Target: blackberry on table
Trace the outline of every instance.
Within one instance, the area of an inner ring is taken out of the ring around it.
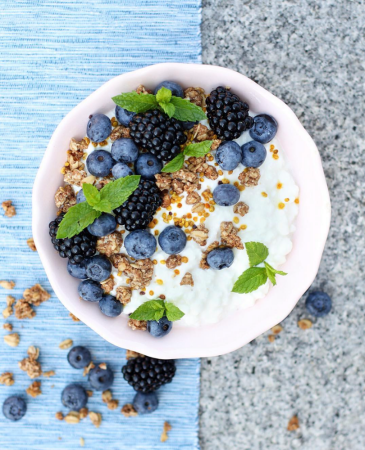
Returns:
[[[186,142],[187,138],[184,132],[184,128],[183,123],[173,118],[170,118],[165,114],[157,110],[152,110],[144,113],[136,114],[132,119],[130,123],[130,134],[135,143],[144,149],[147,149],[152,154],[162,161],[169,161],[178,155],[181,151],[180,146]]]
[[[249,109],[249,105],[241,100],[239,97],[223,87],[218,87],[212,91],[206,101],[207,115],[210,127],[212,128],[217,135],[219,139],[229,141],[237,138],[245,131],[249,129],[253,126],[253,118],[248,115]]]
[[[71,264],[81,264],[85,259],[94,255],[96,251],[96,238],[93,236],[85,229],[80,233],[72,237],[73,238],[57,239],[56,237],[59,226],[65,214],[61,214],[53,221],[49,225],[49,233],[51,237],[51,241],[55,249],[62,258],[68,258]]]
[[[122,225],[129,231],[133,231],[139,229],[145,229],[152,220],[156,211],[162,202],[160,195],[161,193],[154,181],[141,179],[138,187],[128,199],[128,200],[119,207],[114,210],[118,224]]]
[[[122,368],[123,377],[136,391],[146,393],[154,391],[163,385],[172,381],[176,371],[175,360],[162,360],[149,357],[145,357],[139,357],[131,359]]]

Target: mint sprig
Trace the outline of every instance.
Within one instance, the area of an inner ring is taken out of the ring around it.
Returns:
[[[78,234],[89,225],[104,212],[109,213],[124,203],[139,185],[140,176],[133,175],[118,179],[107,184],[99,191],[92,184],[83,183],[83,191],[85,195],[86,201],[73,206],[68,210],[60,224],[57,233],[56,239],[70,238]]]
[[[280,275],[285,276],[287,273],[275,269],[265,261],[269,254],[269,250],[264,244],[257,242],[247,242],[245,245],[250,264],[250,268],[243,272],[234,284],[232,292],[243,294],[252,292],[262,285],[266,283],[268,279],[269,279],[275,287],[276,281],[275,275]],[[262,263],[264,263],[264,267],[255,267]]]
[[[203,110],[199,107],[187,99],[173,96],[170,90],[164,87],[161,87],[156,95],[150,94],[137,94],[137,92],[123,93],[112,98],[113,101],[119,106],[129,111],[140,113],[153,109],[159,109],[166,113],[169,116],[181,121],[199,121],[207,118]]]
[[[177,306],[172,303],[161,300],[151,300],[144,303],[137,308],[130,316],[131,320],[132,319],[143,321],[155,320],[158,321],[163,317],[167,317],[168,321],[176,321],[182,318],[184,314]]]
[[[191,144],[186,146],[183,152],[177,155],[177,156],[164,166],[161,172],[167,173],[171,173],[175,172],[179,170],[183,167],[184,163],[184,156],[190,156],[201,157],[205,155],[210,151],[213,142],[212,140],[209,140],[198,143]]]

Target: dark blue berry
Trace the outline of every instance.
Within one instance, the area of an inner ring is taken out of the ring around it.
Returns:
[[[228,184],[221,184],[216,187],[213,192],[213,198],[216,203],[221,206],[231,206],[235,204],[239,201],[240,197],[240,193],[238,189],[234,185]]]
[[[155,411],[158,407],[159,403],[157,395],[155,392],[151,392],[147,393],[137,392],[133,400],[133,406],[139,415],[140,414],[149,414]]]
[[[68,261],[67,266],[68,273],[73,277],[76,278],[84,280],[84,279],[88,278],[87,274],[86,273],[86,264],[88,260],[86,259],[81,262],[82,263],[77,264],[73,264]]]
[[[157,243],[155,238],[149,231],[145,230],[135,230],[128,234],[125,240],[124,244],[128,255],[138,260],[143,259],[150,258],[156,250]]]
[[[311,292],[308,296],[306,300],[305,305],[309,313],[316,317],[321,317],[325,316],[330,312],[332,305],[331,299],[328,294],[318,291],[314,291],[316,292]]]
[[[236,142],[232,141],[228,141],[222,143],[217,149],[215,157],[216,161],[223,170],[234,170],[238,165],[241,161],[242,157],[242,151],[240,146]]]
[[[86,202],[86,198],[82,189],[81,189],[77,192],[76,197],[76,202],[79,203]]]
[[[154,337],[159,338],[163,337],[169,333],[171,331],[173,323],[166,318],[167,317],[163,317],[158,321],[147,321],[147,331]]]
[[[81,346],[75,346],[70,350],[68,354],[67,359],[70,365],[76,369],[81,369],[87,366],[91,361],[91,354],[89,350],[85,347]]]
[[[99,217],[91,224],[87,228],[90,234],[94,236],[101,237],[105,236],[115,231],[117,225],[116,221],[115,216],[110,214],[104,213]]]
[[[117,300],[114,296],[108,294],[103,296],[103,297],[99,302],[99,307],[102,313],[107,316],[110,317],[115,317],[119,316],[122,312],[123,310],[123,306],[121,302]]]
[[[207,256],[207,262],[209,266],[213,269],[220,270],[230,267],[232,264],[234,259],[234,255],[232,249],[228,247],[221,248],[217,248],[211,251]]]
[[[74,411],[78,411],[86,406],[88,400],[88,396],[85,390],[81,385],[74,383],[66,386],[62,392],[61,396],[61,400],[64,406]]]
[[[134,162],[137,160],[139,153],[138,147],[137,146],[132,139],[124,138],[120,138],[115,141],[112,145],[111,150],[111,154],[114,159],[119,162],[130,163]]]
[[[261,143],[254,141],[250,141],[242,146],[242,164],[247,167],[251,167],[256,168],[262,165],[266,158],[267,152],[265,147]]]
[[[133,171],[132,170],[126,163],[121,162],[116,164],[115,164],[112,169],[112,174],[115,179],[123,178],[127,176],[133,175]]]
[[[103,369],[98,366],[94,367],[89,373],[89,377],[88,378],[90,383],[93,388],[99,391],[103,391],[107,389],[112,386],[114,379],[114,375],[111,369],[107,365],[106,369]]]
[[[193,126],[199,123],[198,121],[196,122],[184,122],[182,123],[183,127],[185,130],[189,130],[193,128]]]
[[[27,410],[27,406],[23,398],[22,398],[18,396],[11,396],[6,399],[3,404],[3,413],[6,418],[12,421],[17,421],[21,419],[25,414]]]
[[[272,140],[275,136],[277,132],[278,125],[276,120],[271,116],[267,114],[261,114],[254,117],[254,123],[252,127],[249,132],[252,139],[263,144],[267,143]]]
[[[101,288],[100,283],[90,280],[85,280],[80,283],[80,284],[78,288],[78,293],[80,297],[84,300],[92,302],[98,302],[102,297],[104,293],[103,289]]]
[[[112,125],[110,120],[107,116],[103,114],[98,113],[91,116],[88,122],[86,132],[91,141],[98,143],[103,141],[108,138],[110,134],[112,129]]]
[[[120,124],[126,127],[128,127],[130,121],[136,113],[129,111],[117,105],[115,109],[115,116],[117,120],[119,123]]]
[[[89,172],[93,175],[97,177],[105,177],[109,175],[114,163],[114,161],[109,151],[102,150],[95,150],[88,155],[86,162],[87,168]]]
[[[161,248],[165,253],[172,254],[177,254],[181,252],[185,248],[187,239],[185,232],[180,228],[174,225],[170,225],[165,228],[158,237],[158,241]]]
[[[165,88],[170,90],[173,96],[184,98],[184,92],[182,87],[178,84],[172,81],[167,81],[167,80],[162,82],[157,85],[154,91],[155,96],[161,87],[165,87]]]
[[[135,164],[135,170],[136,174],[141,175],[144,179],[154,180],[154,175],[160,173],[162,166],[162,162],[155,156],[150,153],[144,153],[140,155]]]
[[[89,258],[87,262],[86,267],[87,278],[100,282],[106,280],[110,276],[112,268],[112,264],[106,256],[99,254]]]

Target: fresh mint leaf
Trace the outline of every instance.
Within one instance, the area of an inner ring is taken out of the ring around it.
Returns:
[[[181,153],[178,155],[164,166],[161,171],[162,172],[167,173],[171,173],[175,172],[179,170],[183,167],[184,163],[184,155],[185,154]]]
[[[158,91],[156,95],[156,99],[158,103],[169,103],[171,99],[172,95],[171,90],[168,89],[163,86],[158,90]]]
[[[159,321],[164,315],[164,310],[165,312],[164,308],[162,311],[162,309],[157,311],[156,310],[154,320]]]
[[[166,314],[167,319],[170,321],[176,321],[180,319],[185,315],[177,306],[172,303],[168,302],[165,302]]]
[[[268,248],[263,244],[259,242],[246,242],[245,244],[246,250],[249,260],[250,265],[251,267],[256,266],[261,263],[265,261],[269,254]]]
[[[160,103],[160,107],[170,118],[173,117],[173,116],[175,112],[175,106],[171,103]]]
[[[100,192],[101,196],[101,201],[107,201],[110,203],[110,207],[109,211],[103,211],[105,212],[109,212],[122,205],[137,188],[139,184],[140,179],[140,175],[131,175],[116,180],[107,184],[102,188]]]
[[[137,92],[130,92],[128,93],[124,93],[120,95],[113,97],[112,100],[119,106],[129,111],[137,113],[141,113],[154,108],[158,107],[158,103],[155,95],[151,94],[137,94]]]
[[[271,281],[274,287],[276,284],[276,280],[275,276],[276,274],[284,276],[288,274],[282,271],[278,271],[266,262],[264,262],[265,267],[267,275],[270,281]]]
[[[103,199],[97,204],[93,206],[94,209],[98,211],[109,213],[113,210],[112,205],[110,201],[106,199]]]
[[[255,291],[258,287],[266,283],[268,276],[265,268],[251,267],[242,273],[242,274],[237,280],[232,288],[232,292],[241,294],[248,293]]]
[[[211,146],[213,142],[212,140],[209,140],[198,143],[194,143],[186,146],[184,150],[184,155],[189,156],[201,157],[206,155],[210,150]]]
[[[83,183],[82,188],[84,194],[86,198],[87,203],[91,206],[93,207],[99,203],[100,201],[100,193],[97,188],[92,185],[93,184]]]
[[[173,117],[181,121],[191,121],[193,122],[203,120],[207,118],[203,110],[199,107],[193,103],[188,100],[178,97],[172,96],[170,101],[175,107],[175,112]]]
[[[70,238],[79,233],[101,215],[101,212],[94,210],[87,202],[83,202],[73,206],[68,210],[60,224],[57,234],[57,239]]]
[[[131,319],[147,321],[150,320],[156,320],[155,317],[163,317],[165,310],[165,306],[163,300],[151,300],[144,303],[137,308],[130,316]]]

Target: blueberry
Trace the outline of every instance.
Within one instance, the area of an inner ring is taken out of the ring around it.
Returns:
[[[70,365],[76,369],[81,369],[87,366],[91,361],[91,354],[89,350],[85,347],[81,346],[74,346],[69,352],[67,356],[67,359]]]
[[[185,248],[187,239],[185,232],[180,228],[174,225],[170,225],[165,228],[158,237],[158,241],[161,248],[165,253],[170,254],[177,254],[181,252]]]
[[[199,123],[199,121],[195,121],[197,122],[184,122],[182,123],[184,130],[190,130],[195,125]]]
[[[158,91],[162,86],[170,90],[173,96],[184,98],[184,92],[182,87],[178,84],[172,81],[167,81],[167,80],[162,82],[157,85],[154,91],[155,96],[156,95]]]
[[[115,116],[117,120],[119,123],[120,124],[126,127],[128,127],[130,121],[136,113],[129,111],[117,105],[115,109]]]
[[[242,151],[240,147],[236,142],[232,141],[226,141],[219,146],[216,152],[215,158],[220,167],[224,170],[234,170],[238,165],[241,161],[242,157]]]
[[[122,162],[115,164],[112,169],[112,173],[114,178],[116,179],[123,178],[127,176],[133,175],[133,172],[130,167],[126,164]]]
[[[108,389],[113,383],[114,379],[114,375],[111,369],[107,365],[106,369],[103,369],[98,366],[94,367],[89,373],[89,377],[88,378],[90,383],[93,388],[99,391],[103,391]]]
[[[147,393],[137,392],[133,400],[133,406],[139,415],[140,414],[148,414],[154,412],[158,407],[159,402],[158,399],[157,394],[154,392]]]
[[[23,398],[22,398],[18,396],[11,396],[6,399],[3,404],[3,413],[6,418],[12,421],[17,421],[21,419],[25,414],[27,410],[27,406]]]
[[[72,277],[76,278],[81,279],[83,280],[88,278],[88,277],[86,273],[86,264],[88,260],[87,259],[80,262],[82,263],[76,264],[71,264],[68,260],[67,267],[68,272]]]
[[[129,163],[134,162],[137,160],[139,153],[138,147],[137,146],[132,139],[124,138],[120,138],[115,141],[112,145],[111,150],[111,154],[114,159],[119,162]]]
[[[171,331],[173,323],[166,318],[167,317],[163,317],[158,321],[153,320],[151,321],[147,321],[147,330],[153,337],[160,338],[166,335]]]
[[[267,114],[261,114],[254,117],[254,123],[253,127],[249,131],[251,138],[258,142],[263,144],[267,143],[272,140],[275,136],[277,132],[278,125],[276,120],[271,116]]]
[[[103,296],[101,300],[99,302],[99,307],[102,313],[107,316],[110,317],[115,317],[119,316],[122,312],[123,310],[123,306],[121,302],[117,300],[114,296],[108,294]]]
[[[232,264],[234,259],[234,255],[232,249],[228,247],[221,248],[217,248],[208,253],[207,258],[207,262],[209,266],[213,269],[220,270],[230,267]]]
[[[112,264],[106,256],[100,254],[92,257],[87,261],[86,268],[87,278],[91,278],[89,279],[100,282],[106,280],[110,276],[112,268]]]
[[[86,162],[87,168],[89,172],[93,175],[97,177],[105,177],[109,175],[114,163],[113,159],[109,151],[102,150],[95,150],[88,155]]]
[[[88,122],[86,131],[87,135],[91,141],[98,143],[103,141],[108,138],[112,130],[112,125],[110,120],[107,116],[103,114],[98,113],[91,116]]]
[[[242,164],[247,167],[252,167],[256,168],[262,165],[266,158],[267,152],[265,148],[261,143],[254,141],[250,141],[242,146]]]
[[[154,180],[154,175],[160,172],[162,168],[162,164],[160,160],[150,153],[144,153],[140,155],[135,164],[135,170],[136,174],[141,175],[144,179]]]
[[[310,293],[307,298],[305,304],[306,308],[310,314],[316,317],[321,317],[325,316],[330,312],[332,305],[331,299],[328,294],[319,291],[315,291]]]
[[[238,189],[234,185],[228,184],[221,184],[216,187],[213,192],[213,198],[216,203],[221,206],[230,206],[235,204],[239,201],[240,197],[240,193]]]
[[[74,411],[78,411],[86,406],[88,400],[88,396],[84,388],[79,384],[74,383],[66,386],[62,392],[61,397],[62,402],[64,406]]]
[[[77,192],[76,197],[76,202],[79,203],[86,202],[86,198],[82,189],[81,189]]]
[[[87,228],[90,234],[94,236],[101,237],[105,236],[115,231],[117,225],[116,221],[115,216],[111,215],[112,214],[103,213],[91,224]]]
[[[156,239],[151,233],[146,230],[135,230],[128,234],[125,240],[124,244],[128,255],[138,260],[148,258],[152,256],[156,249]]]
[[[78,293],[80,297],[84,300],[92,302],[98,302],[102,297],[104,293],[104,292],[99,283],[91,280],[85,280],[80,283],[80,284],[78,288]]]

